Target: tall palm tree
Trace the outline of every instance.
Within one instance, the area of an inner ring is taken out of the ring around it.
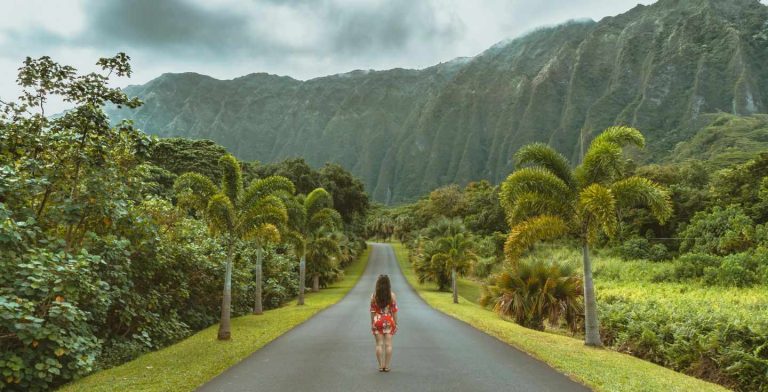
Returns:
[[[335,233],[332,228],[325,227],[321,227],[317,230],[309,231],[307,239],[307,245],[306,258],[310,265],[310,271],[312,275],[312,292],[319,292],[320,284],[320,277],[321,273],[331,270],[338,264],[338,259],[341,255],[341,251],[339,242],[340,238]]]
[[[304,305],[304,299],[306,276],[306,262],[309,248],[315,246],[314,239],[321,237],[325,233],[331,233],[342,226],[342,221],[339,213],[334,209],[332,196],[323,188],[316,188],[304,198],[292,198],[288,201],[289,225],[290,230],[285,233],[300,259],[299,280],[299,294],[298,305]],[[318,249],[312,249],[312,255],[321,255],[320,245],[328,245],[323,243],[317,243]],[[337,248],[328,250],[338,253]]]
[[[626,163],[623,153],[624,146],[633,145],[643,149],[645,142],[642,134],[634,128],[620,126],[606,129],[593,140],[580,165],[573,171],[566,158],[547,145],[536,143],[521,148],[516,155],[518,167],[501,185],[500,200],[506,214],[511,230],[505,244],[505,256],[514,268],[523,252],[538,241],[555,239],[569,233],[577,235],[582,247],[584,277],[583,281],[585,308],[585,344],[592,346],[602,346],[590,257],[589,246],[602,233],[612,237],[616,232],[622,210],[631,207],[647,207],[661,223],[671,215],[671,203],[668,191],[661,186],[647,179],[634,176],[626,177]]]
[[[247,189],[243,189],[242,173],[239,164],[234,156],[228,154],[221,157],[219,161],[222,175],[220,188],[216,186],[208,177],[198,173],[191,172],[181,175],[173,185],[181,208],[190,209],[202,215],[208,225],[210,232],[224,241],[226,248],[226,263],[220,322],[218,333],[218,340],[227,340],[231,338],[231,285],[234,251],[239,241],[253,239],[273,231],[269,228],[284,226],[288,218],[286,208],[281,199],[274,195],[262,195],[263,187],[255,180]],[[272,181],[282,182],[287,179],[278,179]]]
[[[464,233],[460,232],[449,236],[439,238],[436,245],[439,252],[432,256],[431,263],[443,266],[445,270],[451,270],[451,282],[453,297],[453,303],[458,303],[457,278],[457,273],[464,274],[469,270],[470,263],[476,261],[477,257],[473,251],[473,243],[470,236]]]
[[[280,228],[272,224],[266,224],[252,231],[250,237],[256,245],[256,263],[254,277],[256,283],[255,294],[255,301],[253,313],[257,315],[263,314],[263,306],[262,295],[263,279],[262,272],[263,256],[265,248],[269,243],[278,243],[281,239]],[[261,179],[253,180],[249,186],[246,192],[253,203],[259,204],[278,197],[292,196],[295,191],[293,183],[285,177],[277,176],[272,176]],[[284,226],[287,221],[280,221]],[[281,227],[285,230],[287,227]]]

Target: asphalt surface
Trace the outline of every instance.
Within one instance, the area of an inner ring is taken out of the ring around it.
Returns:
[[[462,322],[445,315],[428,306],[409,285],[402,274],[391,247],[386,244],[373,244],[368,266],[356,286],[339,302],[275,340],[201,387],[199,391],[463,391],[589,391],[586,387],[575,382],[536,359]],[[378,274],[388,274],[398,301],[399,330],[393,339],[393,358],[390,373],[378,373],[374,349],[374,339],[370,331],[369,301]]]

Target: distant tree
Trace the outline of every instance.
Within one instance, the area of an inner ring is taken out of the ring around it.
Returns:
[[[768,152],[761,154],[754,159],[743,164],[719,171],[715,175],[710,186],[718,205],[725,206],[734,204],[740,205],[748,216],[757,224],[768,223],[768,201],[761,199],[759,194],[762,180],[768,176]]]
[[[453,303],[458,303],[457,274],[463,275],[469,271],[472,262],[477,261],[477,257],[473,250],[474,248],[472,236],[462,232],[458,232],[448,236],[437,238],[436,243],[437,252],[433,255],[430,261],[437,269],[451,270],[451,286],[453,297]]]
[[[367,214],[370,204],[368,196],[365,192],[363,183],[339,165],[335,164],[327,164],[319,170],[321,186],[332,195],[334,208],[339,212],[345,224],[349,225],[352,224],[356,217],[363,217]]]
[[[154,143],[149,150],[148,161],[174,174],[179,175],[189,172],[196,172],[204,175],[213,181],[217,181],[221,176],[219,161],[220,157],[228,153],[225,148],[210,140],[195,140],[183,138],[163,138]]]
[[[456,184],[452,184],[432,190],[429,195],[429,211],[433,217],[442,216],[451,218],[463,215],[466,207],[466,201],[462,191]]]
[[[529,144],[518,151],[516,158],[519,167],[501,185],[500,199],[512,228],[505,245],[505,256],[514,269],[523,252],[538,241],[553,239],[571,233],[575,234],[581,243],[583,252],[586,345],[601,346],[597,309],[589,247],[602,232],[610,237],[616,234],[622,210],[637,206],[648,206],[656,218],[663,221],[671,215],[671,201],[667,190],[648,179],[625,175],[626,168],[622,151],[625,145],[645,146],[645,141],[641,133],[635,129],[626,127],[613,127],[607,129],[595,138],[584,156],[583,163],[573,171],[563,156],[545,144]]]
[[[297,193],[307,195],[315,189],[322,186],[319,172],[313,169],[307,164],[303,158],[297,158],[285,160],[281,162],[266,164],[257,166],[254,170],[257,176],[264,177],[275,175],[286,177],[295,185]]]
[[[287,234],[294,245],[296,253],[300,259],[299,268],[299,294],[298,305],[304,305],[304,294],[306,283],[306,264],[309,256],[311,262],[320,264],[326,261],[326,257],[333,257],[339,253],[338,245],[330,247],[328,237],[342,226],[341,216],[333,207],[333,201],[331,196],[324,188],[315,188],[306,197],[294,198],[289,203],[289,225],[290,230]],[[319,269],[315,269],[313,279],[319,279]]]
[[[416,242],[414,269],[420,284],[429,281],[437,284],[440,291],[447,291],[450,284],[452,287],[452,269],[453,263],[447,262],[442,258],[435,259],[434,256],[441,253],[447,253],[445,245],[439,243],[439,238],[452,237],[461,233],[466,233],[466,229],[459,218],[451,218],[441,217],[432,222],[428,227],[422,229]],[[462,274],[467,266],[462,264],[460,268]]]
[[[466,212],[464,216],[464,222],[468,229],[474,233],[485,235],[489,235],[495,232],[506,232],[508,229],[505,219],[504,211],[501,207],[498,195],[498,187],[494,187],[486,180],[475,182],[471,182],[464,188],[463,193],[466,204]]]
[[[680,248],[681,252],[704,253],[718,255],[726,255],[748,250],[755,245],[755,228],[754,223],[750,217],[746,215],[741,207],[736,205],[732,205],[725,208],[716,205],[711,211],[701,211],[696,213],[691,221],[678,235],[682,240]]]

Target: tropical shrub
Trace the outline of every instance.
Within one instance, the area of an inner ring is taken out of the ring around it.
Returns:
[[[537,260],[519,263],[516,268],[508,268],[489,280],[480,301],[481,305],[486,306],[492,305],[495,312],[503,316],[510,318],[520,325],[537,330],[544,330],[544,322],[548,321],[550,325],[558,326],[563,322],[573,333],[583,327],[583,292],[582,281],[575,269],[568,265]]]

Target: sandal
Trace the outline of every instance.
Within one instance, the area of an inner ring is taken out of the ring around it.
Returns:
[[[379,368],[378,369],[379,372],[384,372],[386,371],[385,368],[381,367]]]
[[[389,368],[382,368],[382,371],[385,372],[390,372],[391,369]]]

